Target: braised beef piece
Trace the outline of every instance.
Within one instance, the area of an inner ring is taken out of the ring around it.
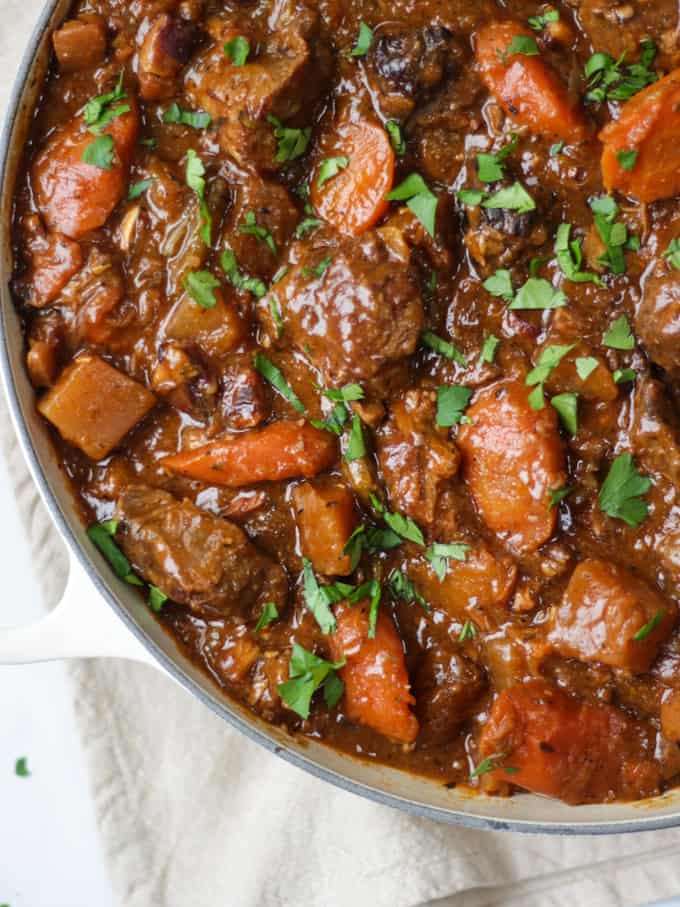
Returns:
[[[482,669],[453,646],[443,646],[429,649],[424,653],[415,673],[413,689],[417,704],[416,713],[420,724],[419,745],[441,745],[450,741],[470,715],[486,686],[485,676]]]
[[[146,581],[161,588],[171,599],[206,617],[234,614],[245,616],[258,612],[270,600],[283,610],[288,590],[286,575],[283,569],[259,551],[238,526],[203,511],[187,500],[179,501],[167,492],[143,486],[130,485],[117,502],[116,515],[120,523],[120,543],[127,556]]]
[[[671,378],[676,379],[680,378],[680,281],[677,271],[668,266],[660,268],[647,280],[642,297],[635,316],[635,327],[636,333],[652,361],[666,370]]]
[[[145,100],[158,100],[172,96],[176,89],[176,79],[184,65],[188,62],[200,36],[199,30],[195,24],[167,14],[162,14],[155,21],[145,36],[140,50],[138,73],[141,97]]]

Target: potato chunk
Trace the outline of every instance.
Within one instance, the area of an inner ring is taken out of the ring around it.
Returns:
[[[53,34],[53,46],[62,72],[75,72],[96,66],[103,62],[106,52],[107,37],[105,24],[99,17],[87,19],[79,18],[68,21]]]
[[[304,482],[293,489],[292,498],[303,554],[310,559],[316,571],[328,575],[347,575],[351,569],[351,558],[343,550],[358,521],[351,491],[341,483],[333,482],[318,483]]]
[[[54,387],[38,403],[39,412],[54,425],[65,440],[78,447],[94,461],[106,456],[147,413],[155,404],[154,394],[95,355],[82,354],[64,370]]]
[[[549,640],[561,656],[572,657],[588,662],[597,662],[639,673],[649,670],[660,645],[671,633],[676,613],[676,605],[663,599],[657,591],[622,567],[601,560],[587,559],[578,564],[572,575],[562,601],[552,613]]]

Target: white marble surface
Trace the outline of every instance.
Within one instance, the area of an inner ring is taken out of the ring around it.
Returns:
[[[0,904],[12,907],[116,907],[100,851],[85,771],[85,764],[73,716],[66,668],[62,663],[19,667],[0,667],[0,714],[2,722],[0,741],[0,803],[3,809],[0,824]],[[29,549],[15,506],[5,462],[0,457],[0,560],[3,590],[0,600],[0,626],[39,618],[42,612],[40,592],[30,560]],[[15,760],[27,756],[30,778],[15,776]]]

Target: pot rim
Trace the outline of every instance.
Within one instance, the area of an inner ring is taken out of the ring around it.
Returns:
[[[0,304],[0,372],[12,419],[24,457],[50,516],[68,547],[70,554],[75,557],[101,596],[131,633],[175,681],[217,715],[248,738],[293,765],[306,771],[321,780],[382,805],[402,810],[410,815],[480,830],[571,836],[615,834],[657,830],[675,827],[680,824],[680,811],[662,816],[644,815],[632,820],[616,819],[593,822],[536,821],[478,815],[428,804],[375,788],[321,765],[301,753],[280,743],[258,726],[256,716],[248,720],[206,691],[151,639],[104,582],[98,568],[86,552],[71,528],[39,460],[22,407],[11,364],[5,306]],[[61,0],[48,0],[41,12],[19,65],[10,96],[0,139],[0,188],[4,181],[12,149],[12,138],[35,60]],[[344,758],[355,760],[350,754],[342,754]]]

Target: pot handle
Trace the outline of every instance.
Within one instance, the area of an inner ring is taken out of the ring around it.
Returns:
[[[101,596],[76,558],[70,555],[69,572],[66,588],[59,604],[45,617],[30,624],[6,628],[0,626],[0,665],[35,663],[68,658],[115,657],[133,660],[160,667],[151,655],[134,636]]]

